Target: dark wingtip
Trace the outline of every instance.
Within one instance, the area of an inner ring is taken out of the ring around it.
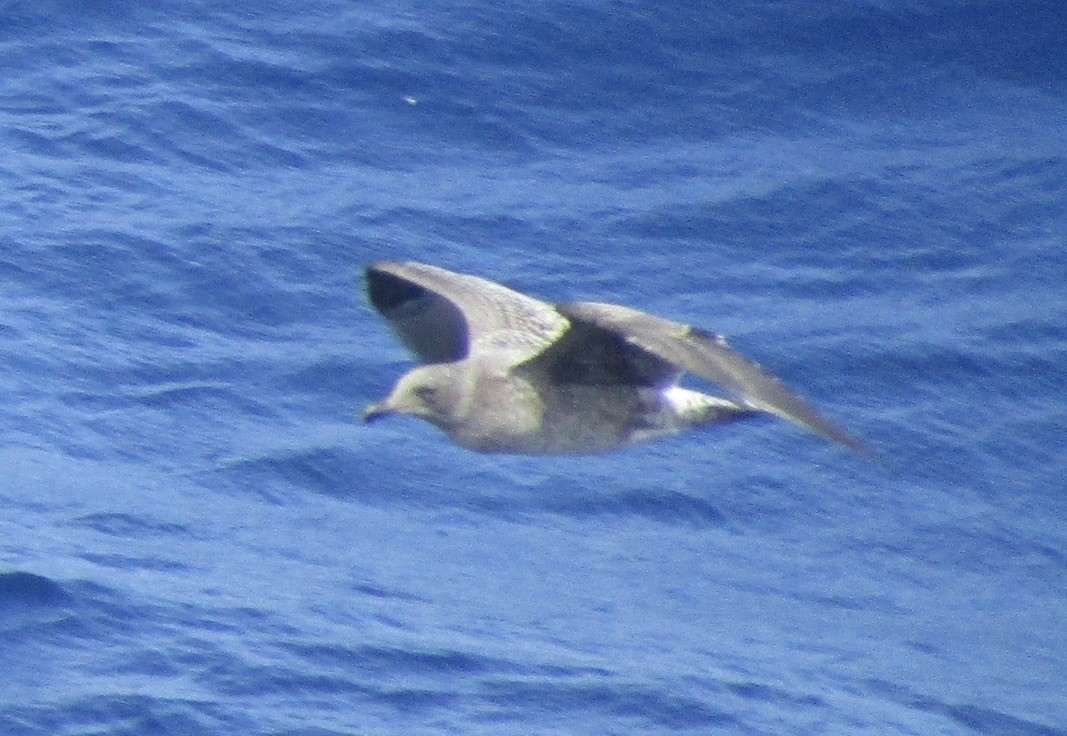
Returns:
[[[849,449],[859,456],[871,461],[877,462],[880,458],[875,451],[855,436],[835,426],[833,433],[823,435],[828,438]]]
[[[888,467],[882,455],[870,446],[856,438],[850,435],[849,437],[850,441],[843,443],[857,455],[863,459],[880,467],[884,468]]]

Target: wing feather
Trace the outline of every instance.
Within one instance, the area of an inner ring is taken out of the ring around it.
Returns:
[[[565,329],[567,322],[550,305],[485,279],[414,262],[399,263],[379,262],[367,267],[367,290],[371,303],[386,319],[405,345],[422,360],[430,363],[455,361],[468,356],[472,346],[480,341],[499,339],[512,346],[539,350]]]
[[[773,414],[803,427],[814,433],[863,454],[871,453],[859,439],[831,422],[780,380],[766,372],[756,363],[730,348],[722,337],[700,329],[618,305],[586,302],[562,305],[556,308],[570,320],[585,322],[616,333],[630,343],[683,370],[719,385],[749,407]]]

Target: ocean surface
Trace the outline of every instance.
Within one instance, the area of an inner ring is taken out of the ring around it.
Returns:
[[[1053,0],[857,0],[853,2],[441,2],[44,0],[0,3],[0,686],[0,735],[286,735],[780,734],[1065,736],[1067,721],[1067,4]],[[412,360],[365,299],[362,268],[377,259],[414,259],[490,278],[546,299],[614,301],[720,332],[877,451],[873,463],[775,420],[743,422],[601,456],[482,456],[451,445],[434,427],[403,417],[364,427],[359,411],[384,395]]]

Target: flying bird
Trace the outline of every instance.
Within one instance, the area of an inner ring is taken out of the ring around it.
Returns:
[[[780,381],[731,348],[721,336],[623,306],[589,301],[552,305],[478,277],[415,262],[377,262],[366,268],[369,301],[422,363],[404,374],[387,397],[365,409],[365,422],[393,414],[408,414],[435,425],[461,446],[480,452],[541,453],[596,453],[690,430],[770,413],[862,454],[870,453],[856,437],[832,423]],[[717,384],[730,398],[718,397],[678,385],[684,372]]]

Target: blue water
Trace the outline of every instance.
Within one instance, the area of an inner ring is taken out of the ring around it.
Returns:
[[[1067,5],[1058,2],[917,0],[865,2],[465,2],[48,2],[0,4],[0,530],[0,733],[7,734],[515,734],[1067,734]],[[364,299],[361,267],[370,260],[410,258],[479,274],[551,300],[613,300],[721,332],[877,450],[881,462],[870,463],[777,421],[748,422],[592,458],[481,456],[450,445],[433,427],[403,418],[362,427],[357,412],[386,393],[410,359]]]

